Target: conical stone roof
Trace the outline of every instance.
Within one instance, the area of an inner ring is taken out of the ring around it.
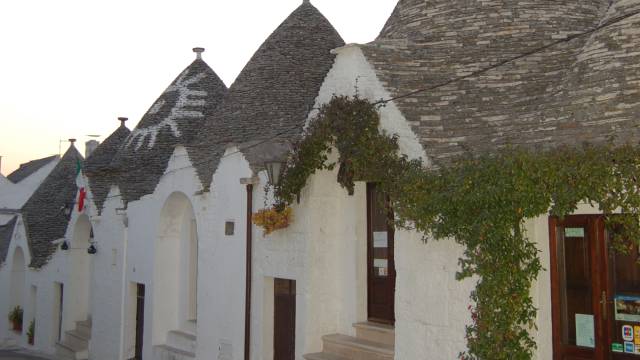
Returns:
[[[57,248],[53,241],[64,238],[69,221],[63,212],[64,206],[73,207],[77,192],[76,179],[78,163],[83,164],[83,157],[72,144],[55,167],[21,209],[31,254],[30,268],[40,268],[46,264]]]
[[[177,145],[188,145],[201,129],[205,118],[213,113],[219,105],[227,89],[215,72],[202,59],[195,59],[174,81],[154,103],[125,141],[114,160],[114,165],[118,172],[118,184],[125,201],[133,201],[153,192],[166,169],[169,159]]]
[[[638,15],[621,23],[590,33],[593,29],[611,19],[633,11],[639,0],[587,0],[526,2],[513,0],[458,2],[439,0],[401,0],[377,40],[361,48],[390,94],[408,121],[434,164],[445,163],[457,155],[468,152],[490,152],[507,145],[542,148],[602,141],[609,135],[635,136],[639,121],[637,103],[637,81],[640,70],[636,65],[639,40],[633,29],[637,27]],[[517,56],[522,57],[480,74],[452,82],[445,86],[433,87],[490,67]],[[539,50],[542,47],[581,33],[589,34]],[[612,99],[614,89],[621,89],[617,99]]]
[[[208,117],[205,129],[192,146],[190,156],[194,161],[202,182],[208,188],[220,158],[227,144],[238,144],[270,138],[276,134],[287,133],[279,138],[282,140],[299,135],[302,131],[305,121],[323,82],[334,61],[335,55],[331,54],[330,50],[344,45],[344,41],[325,17],[306,0],[269,36],[256,52],[230,88],[219,110],[213,115]]]
[[[113,159],[131,133],[131,132],[123,123],[95,149],[87,159],[83,170],[84,174],[89,178],[89,183],[94,202],[99,210],[101,210],[111,187],[117,180],[112,164]]]

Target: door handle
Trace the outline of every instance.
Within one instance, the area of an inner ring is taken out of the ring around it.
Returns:
[[[601,303],[602,316],[605,321],[607,320],[607,300],[606,291],[602,291],[601,296],[600,305]]]

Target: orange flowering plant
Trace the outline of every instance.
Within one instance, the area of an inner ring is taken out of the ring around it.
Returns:
[[[253,214],[252,220],[254,224],[263,228],[263,235],[267,235],[277,230],[287,228],[292,222],[292,211],[291,207],[284,205],[286,206],[275,206],[268,208],[264,208]]]

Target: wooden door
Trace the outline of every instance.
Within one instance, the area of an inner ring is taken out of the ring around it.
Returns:
[[[633,246],[626,255],[612,249],[611,242],[612,233],[608,233],[605,229],[603,216],[598,215],[583,215],[579,216],[568,216],[565,220],[550,219],[551,274],[553,323],[554,360],[572,359],[619,360],[640,359],[640,273],[638,246]]]
[[[605,331],[603,314],[600,302],[602,293],[606,289],[602,282],[603,258],[599,244],[603,242],[602,221],[596,216],[567,216],[564,220],[550,219],[551,280],[552,288],[552,310],[554,353],[554,360],[604,359],[605,349]]]
[[[370,321],[394,324],[395,320],[394,300],[395,294],[395,281],[396,277],[394,257],[394,240],[393,215],[387,198],[377,190],[375,184],[369,183],[367,187],[367,219],[368,225],[367,248],[368,310],[368,317]]]
[[[145,284],[137,284],[136,305],[136,321],[135,344],[135,360],[142,360],[143,349],[144,329],[144,320],[145,298]]]
[[[64,285],[63,283],[59,283],[58,292],[59,297],[58,300],[58,306],[57,313],[58,317],[57,322],[57,341],[60,342],[62,341],[63,327],[63,319],[64,297]]]
[[[274,281],[274,359],[281,360],[295,360],[295,330],[296,308],[296,283],[294,280],[280,279],[275,278]]]
[[[609,246],[605,246],[608,273],[606,278],[607,282],[607,299],[605,318],[606,316],[610,355],[609,359],[616,360],[623,360],[640,359],[640,259],[638,245],[631,246],[627,253],[622,253],[611,248],[611,234],[608,234]],[[625,327],[629,338],[624,338]]]

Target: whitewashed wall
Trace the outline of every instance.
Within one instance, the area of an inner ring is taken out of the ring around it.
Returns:
[[[366,320],[366,185],[361,183],[357,184],[354,196],[348,196],[336,181],[337,169],[333,171],[324,171],[312,176],[301,194],[301,203],[293,205],[293,223],[286,229],[264,236],[261,228],[254,227],[252,314],[252,338],[251,349],[252,359],[273,359],[273,278],[296,280],[296,359],[302,359],[303,354],[320,351],[322,346],[321,336],[332,333],[354,334],[353,323]],[[254,193],[254,212],[264,207],[264,185],[268,181],[262,171],[260,184]],[[269,195],[266,203],[273,203]]]
[[[240,183],[240,178],[248,178],[252,176],[252,172],[243,156],[234,148],[229,148],[222,159],[214,176],[210,193],[203,195],[199,207],[199,219],[198,228],[201,235],[199,240],[198,297],[198,340],[197,359],[212,359],[223,358],[242,359],[244,352],[245,276],[246,228],[246,186]],[[226,236],[224,227],[227,220],[235,223],[234,235]]]
[[[123,207],[118,188],[113,186],[104,205],[101,215],[97,215],[93,201],[89,202],[93,215],[91,219],[93,225],[95,245],[98,251],[93,257],[93,267],[91,285],[91,292],[92,336],[89,346],[92,359],[121,359],[125,316],[124,309],[125,282],[124,277],[124,253],[127,229],[124,225],[123,216],[116,213],[116,209]]]

